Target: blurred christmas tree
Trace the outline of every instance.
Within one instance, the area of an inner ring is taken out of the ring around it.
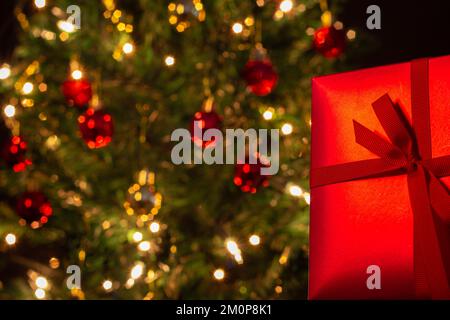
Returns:
[[[0,62],[0,92],[4,123],[1,130],[0,213],[0,298],[125,298],[132,299],[197,298],[305,298],[307,278],[309,195],[308,191],[310,108],[310,81],[312,76],[342,69],[342,55],[346,43],[356,35],[332,17],[343,1],[328,6],[325,0],[228,0],[214,1],[184,0],[169,2],[147,0],[131,1],[53,1],[18,1],[10,18],[20,25],[18,44],[10,60]],[[248,168],[225,165],[174,165],[170,157],[172,146],[170,135],[175,128],[191,128],[194,118],[212,128],[281,128],[280,169],[277,175],[264,179],[251,173]],[[81,269],[81,288],[69,290],[66,285],[68,265],[78,265]],[[70,15],[66,9],[74,4],[80,8],[80,29]]]

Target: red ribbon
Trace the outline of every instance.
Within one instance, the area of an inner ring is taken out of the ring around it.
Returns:
[[[387,136],[389,141],[354,120],[354,130],[357,143],[379,156],[379,158],[348,163],[314,169],[311,172],[311,188],[355,180],[403,174],[407,174],[409,196],[413,214],[414,226],[414,265],[416,296],[421,297],[430,296],[434,299],[450,299],[450,275],[448,271],[449,244],[439,240],[439,232],[449,232],[448,225],[450,221],[450,197],[447,188],[440,182],[438,178],[450,175],[450,155],[432,158],[431,140],[428,69],[428,59],[421,59],[411,62],[411,81],[412,129],[399,107],[395,105],[386,93],[371,105]]]

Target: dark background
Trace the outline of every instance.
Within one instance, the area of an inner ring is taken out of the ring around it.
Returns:
[[[372,43],[365,52],[358,49],[358,54],[353,55],[350,48],[348,54],[349,63],[359,67],[368,67],[405,61],[420,57],[429,57],[450,54],[450,0],[431,0],[423,1],[401,0],[346,0],[345,5],[338,18],[344,22],[345,26],[356,29],[359,34],[365,33],[366,40]],[[15,1],[11,0],[1,0],[0,9],[0,62],[8,60],[17,42],[16,35],[19,28],[13,13]],[[367,7],[373,4],[380,6],[381,10],[382,30],[367,30],[366,25],[367,16],[366,11]],[[333,2],[340,3],[344,0],[329,0],[332,9]]]
[[[424,1],[402,0],[348,0],[340,16],[345,25],[367,33],[375,43],[375,49],[359,56],[351,55],[351,62],[362,67],[366,67],[401,62],[421,57],[430,57],[450,54],[450,0],[430,0]],[[366,20],[369,15],[366,12],[368,5],[379,5],[381,9],[381,30],[368,30],[366,26]]]

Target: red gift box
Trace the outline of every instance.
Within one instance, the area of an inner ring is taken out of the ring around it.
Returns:
[[[450,253],[450,56],[446,56],[314,78],[312,84],[312,135],[309,299],[450,299]]]

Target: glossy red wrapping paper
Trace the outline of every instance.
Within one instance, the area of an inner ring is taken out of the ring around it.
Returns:
[[[309,291],[309,299],[417,299],[414,259],[413,213],[411,207],[406,174],[344,182],[313,188],[311,192]],[[410,62],[399,64],[314,78],[312,84],[312,146],[311,169],[376,158],[374,154],[355,142],[353,119],[384,136],[386,135],[372,108],[372,103],[387,93],[401,108],[407,119],[411,124],[411,97]],[[429,85],[432,157],[450,155],[450,56],[429,59]],[[380,266],[381,272],[381,289],[369,290],[366,283],[368,277],[367,268],[372,265]],[[439,179],[450,188],[450,176]]]

